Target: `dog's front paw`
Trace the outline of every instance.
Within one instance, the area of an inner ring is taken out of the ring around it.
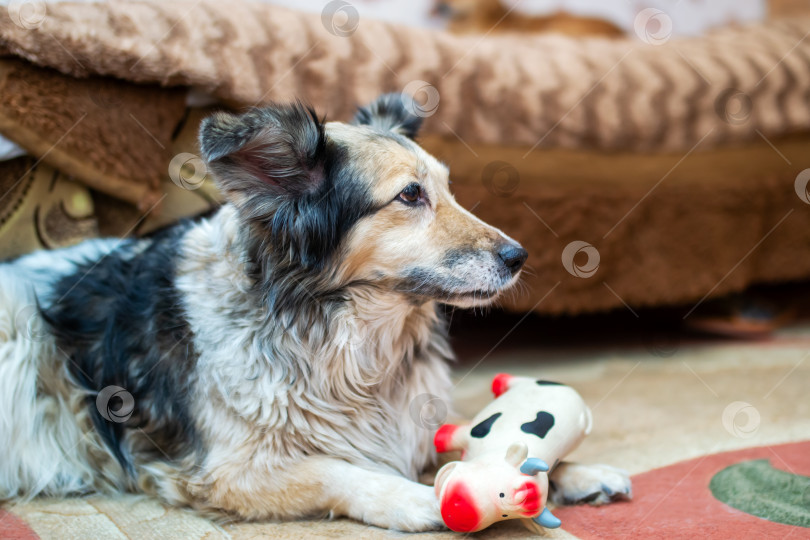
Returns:
[[[441,516],[438,502],[433,487],[421,485],[413,485],[406,492],[390,493],[390,501],[378,515],[364,515],[364,521],[385,528],[394,529],[407,532],[421,532],[446,529]]]
[[[628,472],[618,468],[607,465],[588,465],[568,463],[563,463],[555,470],[550,479],[554,486],[549,498],[553,502],[558,505],[565,505],[587,503],[594,505],[600,505],[619,500],[628,500],[632,498],[632,489],[631,482]]]

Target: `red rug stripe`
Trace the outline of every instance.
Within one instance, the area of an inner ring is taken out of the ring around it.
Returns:
[[[718,540],[752,538],[763,540],[790,538],[810,538],[810,530],[771,522],[734,509],[715,499],[708,488],[711,478],[718,472],[731,464],[754,459],[769,459],[773,467],[800,475],[810,476],[810,440],[798,443],[753,448],[705,456],[633,476],[633,501],[599,507],[581,506],[558,508],[553,513],[562,520],[563,529],[585,540],[596,539],[685,539]]]
[[[7,540],[40,540],[37,534],[28,526],[26,522],[12,513],[0,509],[0,539]]]

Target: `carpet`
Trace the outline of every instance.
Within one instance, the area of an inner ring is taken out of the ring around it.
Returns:
[[[534,315],[523,321],[493,314],[469,327],[454,325],[454,344],[461,358],[455,369],[454,405],[459,416],[470,417],[491,399],[488,388],[492,375],[502,371],[574,384],[593,410],[594,431],[570,457],[576,461],[605,463],[625,468],[634,476],[634,500],[598,508],[582,506],[555,509],[563,524],[562,530],[548,531],[548,538],[809,538],[810,532],[797,509],[810,500],[804,479],[810,475],[810,359],[810,322],[785,327],[770,339],[753,342],[709,341],[691,336],[653,337],[647,332],[627,332],[616,338],[617,330],[600,328],[601,322],[572,322],[565,331]],[[215,524],[186,511],[168,508],[138,495],[50,500],[40,499],[6,508],[0,515],[0,538],[157,538],[168,539],[341,538],[401,538],[409,535],[377,529],[344,519],[275,523]],[[483,540],[530,537],[517,522],[504,522],[474,536]],[[461,538],[453,532],[412,535],[432,539]],[[770,513],[768,519],[755,515],[766,506]]]

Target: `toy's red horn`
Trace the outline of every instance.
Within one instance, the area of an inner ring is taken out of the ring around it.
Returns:
[[[511,382],[514,377],[511,375],[504,373],[498,373],[493,379],[491,388],[493,393],[496,398],[498,397],[508,390]]]
[[[454,482],[446,491],[441,503],[441,515],[447,527],[456,532],[473,532],[479,530],[481,523],[481,516],[475,505],[475,502],[468,488],[462,482]]]

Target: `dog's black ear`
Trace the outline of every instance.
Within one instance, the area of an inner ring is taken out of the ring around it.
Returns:
[[[323,180],[326,143],[323,124],[318,119],[313,110],[298,103],[287,105],[278,105],[254,109],[239,115],[222,112],[216,113],[203,121],[200,128],[199,140],[201,152],[218,184],[227,197],[243,208],[248,199],[255,200],[263,195],[276,197],[283,196],[300,196],[317,190]]]
[[[359,108],[352,122],[357,125],[366,125],[387,131],[393,131],[412,139],[415,138],[421,126],[423,118],[418,114],[422,110],[411,95],[405,94],[390,93],[381,96],[367,106]]]
[[[324,126],[312,110],[298,103],[289,105],[276,105],[250,111],[240,115],[218,113],[203,121],[199,134],[200,149],[218,185],[228,199],[238,208],[243,219],[252,224],[269,231],[273,238],[272,247],[286,261],[295,261],[307,268],[322,267],[340,242],[339,232],[352,221],[344,214],[348,209],[356,212],[356,206],[338,204],[343,191],[331,189],[328,168],[335,158],[328,150]]]

